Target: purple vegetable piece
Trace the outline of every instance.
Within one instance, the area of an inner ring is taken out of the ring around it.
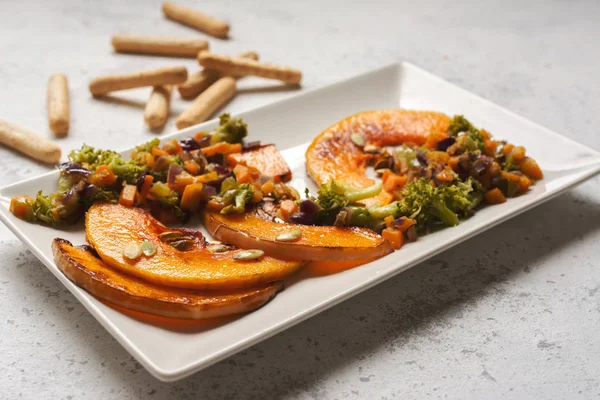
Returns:
[[[437,150],[440,151],[445,151],[456,142],[456,138],[454,137],[448,137],[444,139],[443,139],[437,143]]]
[[[86,198],[90,198],[97,194],[99,190],[99,187],[93,184],[87,184],[80,193],[81,197]]]
[[[242,146],[242,150],[245,151],[255,149],[260,147],[261,146],[261,142],[259,141],[251,141],[253,142],[244,143]]]
[[[231,172],[227,170],[227,173],[221,176],[217,179],[206,183],[205,185],[211,186],[215,188],[217,192],[220,192],[222,183],[225,179],[235,175]]]
[[[174,185],[176,176],[177,176],[183,172],[181,171],[183,171],[181,167],[177,165],[172,165],[169,167],[167,179],[168,184]]]
[[[392,222],[392,226],[394,227],[398,227],[403,225],[404,223],[405,218],[403,217],[401,217],[396,219]]]
[[[212,197],[217,195],[217,191],[215,187],[207,185],[203,185],[201,193],[201,200],[203,201],[207,201]]]
[[[69,174],[74,181],[78,181],[86,178],[91,175],[91,171],[85,168],[83,168],[81,164],[76,162],[65,162],[67,163],[62,163],[59,167],[60,170],[65,172]]]
[[[321,210],[322,209],[316,202],[307,199],[302,201],[299,206],[299,210],[302,214],[303,213],[311,215]]]
[[[179,145],[181,146],[183,150],[188,151],[197,150],[195,149],[200,149],[200,145],[195,140],[191,138],[186,138],[188,139],[183,139],[179,141]]]
[[[300,212],[297,212],[290,215],[289,220],[292,224],[293,223],[304,225],[313,225],[314,223],[313,214],[309,214]]]
[[[416,157],[420,164],[425,165],[427,165],[428,162],[426,154],[422,151],[421,150],[417,150]]]
[[[412,242],[416,241],[418,236],[417,233],[416,226],[414,225],[407,229],[406,234],[408,241]]]
[[[136,181],[136,186],[138,190],[138,191],[142,189],[141,188],[145,180],[146,175],[148,174],[149,168],[147,168],[142,171],[142,172],[138,177]]]
[[[170,163],[169,157],[165,156],[161,156],[156,159],[153,169],[155,171],[161,171],[167,167]]]

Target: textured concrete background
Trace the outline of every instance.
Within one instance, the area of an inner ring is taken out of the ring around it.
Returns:
[[[178,383],[167,384],[156,381],[95,321],[15,237],[0,227],[0,398],[71,399],[317,398],[542,398],[565,399],[600,397],[600,263],[597,250],[600,237],[600,181],[596,178],[573,191],[508,222],[287,331]],[[350,6],[346,2],[306,1],[288,3],[202,1],[202,9],[232,21],[232,41],[210,41],[217,52],[258,49],[263,59],[299,67],[305,72],[305,88],[318,86],[400,59],[407,60],[600,151],[598,100],[600,53],[599,1],[439,1],[367,2]],[[109,35],[118,32],[195,35],[194,31],[163,19],[159,3],[146,1],[4,1],[0,2],[0,78],[0,117],[48,135],[45,110],[45,86],[50,73],[62,70],[70,79],[73,118],[70,137],[60,142],[65,150],[86,143],[121,148],[153,137],[143,126],[142,109],[148,90],[124,92],[113,102],[91,100],[86,85],[95,74],[179,63],[171,59],[111,54]],[[2,148],[0,152],[0,186],[42,173],[47,169]],[[276,100],[289,94],[275,89],[262,93],[264,81],[248,80],[241,95],[226,109],[237,111]],[[185,108],[185,102],[175,101],[174,115]],[[173,118],[165,131],[173,130]]]

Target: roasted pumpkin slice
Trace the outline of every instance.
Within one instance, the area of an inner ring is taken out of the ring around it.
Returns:
[[[132,208],[110,203],[97,203],[90,208],[86,215],[86,227],[87,239],[105,263],[114,268],[157,284],[193,289],[223,290],[263,286],[268,283],[281,280],[299,268],[304,263],[297,261],[285,261],[265,256],[249,260],[238,260],[233,257],[242,250],[231,250],[213,253],[200,233],[186,229],[170,229],[160,223],[147,212],[138,208]],[[152,243],[156,249],[156,253],[151,256],[141,255],[132,259],[124,254],[130,246],[139,246],[146,241]]]
[[[361,188],[373,186],[374,180],[366,176],[366,167],[372,155],[363,151],[365,145],[381,146],[413,145],[423,145],[427,143],[430,133],[446,133],[451,119],[444,114],[436,112],[403,110],[389,110],[387,111],[372,111],[359,113],[344,119],[324,131],[315,138],[307,150],[306,155],[307,170],[312,179],[319,185],[323,184],[332,180],[340,180],[352,186]],[[390,193],[383,191],[377,196],[363,201],[367,206],[376,205],[384,205],[392,201],[392,197]]]
[[[91,251],[83,247],[75,247],[67,240],[55,238],[52,247],[56,265],[71,281],[91,294],[110,303],[129,309],[145,313],[169,318],[188,319],[204,319],[238,314],[252,311],[264,305],[284,288],[282,282],[275,282],[261,288],[237,290],[224,293],[214,292],[203,292],[157,285],[118,271],[110,267]]]
[[[275,145],[270,144],[247,150],[240,153],[233,153],[228,155],[228,160],[232,165],[240,164],[258,169],[264,175],[272,177],[275,182],[286,182],[292,179],[292,173],[288,165]]]
[[[234,214],[225,215],[218,213],[205,212],[203,216],[204,224],[209,233],[223,242],[244,248],[253,248],[262,250],[268,255],[282,259],[300,257],[305,260],[326,260],[333,261],[342,260],[373,259],[381,257],[394,251],[389,242],[371,230],[353,227],[311,226],[279,223],[261,218],[254,213]],[[289,239],[289,234],[298,231],[301,235],[291,241],[280,239]]]

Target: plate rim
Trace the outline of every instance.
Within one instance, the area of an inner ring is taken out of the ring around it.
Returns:
[[[216,352],[180,367],[170,369],[160,367],[147,357],[141,349],[115,326],[111,319],[103,316],[97,306],[84,295],[84,291],[77,286],[56,269],[54,261],[44,255],[30,239],[21,232],[12,220],[7,217],[4,209],[0,214],[0,219],[11,231],[67,288],[106,330],[157,379],[164,382],[172,382],[191,375],[234,354],[271,337],[313,316],[381,283],[386,280],[471,238],[554,198],[576,186],[600,172],[600,162],[581,166],[570,173],[578,173],[579,177],[560,188],[546,194],[517,210],[510,213],[509,217],[501,216],[494,217],[488,225],[474,229],[456,240],[419,257],[404,266],[374,276],[371,280],[345,290],[333,298],[301,313],[286,319],[269,330],[258,333],[234,344],[222,348]],[[289,102],[346,84],[354,80],[392,68],[398,69],[407,68],[413,69],[433,80],[451,86],[487,105],[491,106],[520,121],[544,131],[544,133],[582,147],[591,152],[600,159],[600,152],[526,118],[487,99],[414,64],[406,61],[396,61],[355,75],[265,104],[234,113],[235,116],[243,116],[258,110],[267,110],[271,107]],[[41,179],[45,179],[58,173],[57,169],[4,186],[0,190],[0,194],[15,187]],[[191,127],[157,136],[162,142],[174,136],[198,130],[203,126],[214,123],[218,118],[214,118]],[[124,153],[132,150],[131,146],[117,152]]]

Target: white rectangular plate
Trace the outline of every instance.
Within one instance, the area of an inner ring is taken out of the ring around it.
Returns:
[[[435,110],[451,114],[465,114],[475,125],[484,127],[497,137],[525,146],[529,154],[537,160],[545,173],[545,179],[534,186],[530,192],[501,205],[486,208],[454,228],[449,228],[423,237],[399,251],[369,264],[332,275],[317,277],[306,276],[297,280],[262,309],[225,323],[176,329],[169,329],[141,321],[107,306],[77,287],[61,274],[53,262],[50,245],[53,238],[62,236],[76,244],[84,244],[84,232],[81,225],[62,231],[21,221],[8,212],[8,201],[12,196],[25,194],[32,195],[41,189],[47,192],[55,190],[58,175],[57,171],[0,189],[0,218],[138,361],[160,380],[169,381],[180,379],[250,346],[393,276],[501,222],[552,198],[600,171],[600,153],[581,145],[531,122],[410,64],[401,63],[389,66],[267,106],[239,114],[248,122],[251,140],[260,140],[264,143],[273,142],[281,149],[293,170],[295,187],[301,190],[306,186],[314,188],[306,178],[304,163],[304,150],[313,137],[343,117],[365,110],[399,108]],[[163,137],[168,138],[186,138],[199,130],[212,130],[217,124],[216,120]]]

